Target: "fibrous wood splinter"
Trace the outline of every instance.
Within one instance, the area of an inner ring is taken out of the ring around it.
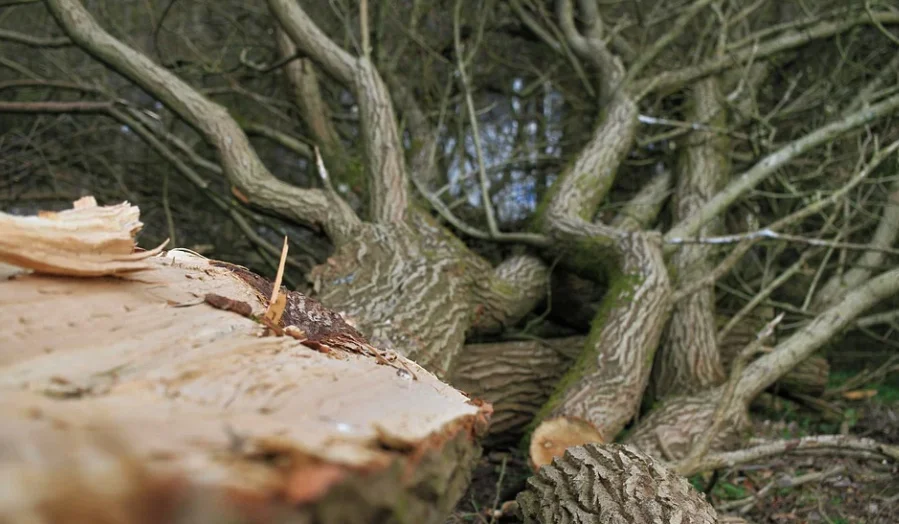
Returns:
[[[372,356],[381,364],[390,366],[409,374],[413,380],[417,380],[416,374],[400,359],[394,355],[386,356],[385,352],[375,347],[341,315],[302,293],[282,288],[278,295],[286,298],[286,303],[277,322],[266,324],[277,336],[287,334],[320,351],[325,352],[336,349]],[[242,267],[219,261],[210,261],[213,265],[228,269],[255,290],[266,303],[272,295],[273,284],[264,278]]]

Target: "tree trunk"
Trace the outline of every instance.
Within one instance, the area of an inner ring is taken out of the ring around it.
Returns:
[[[555,386],[584,347],[585,337],[581,336],[538,341],[534,340],[465,345],[449,381],[457,388],[493,404],[494,412],[488,434],[489,446],[514,444],[549,397]]]
[[[511,323],[528,312],[541,297],[546,271],[530,257],[515,264],[500,266],[495,273],[487,261],[469,251],[465,245],[425,213],[415,210],[405,223],[385,225],[365,224],[359,235],[339,248],[326,263],[314,269],[311,275],[317,295],[323,303],[341,312],[376,344],[394,349],[441,377],[447,376],[464,343],[466,334],[475,321]]]
[[[565,524],[594,523],[649,524],[666,524],[676,522],[684,524],[713,524],[718,522],[717,512],[684,478],[668,470],[646,454],[631,447],[612,444],[604,445],[590,444],[571,448],[561,457],[540,469],[527,483],[527,489],[516,498],[525,523]]]
[[[658,398],[699,391],[720,383],[724,377],[716,339],[714,286],[708,286],[675,303],[653,372],[653,395]],[[679,221],[685,219],[695,212],[723,186],[729,169],[726,154],[726,143],[717,133],[693,130],[681,155],[675,195],[674,218]],[[726,127],[726,116],[715,76],[698,82],[693,88],[691,109],[686,120],[720,128]],[[683,246],[673,255],[670,263],[679,285],[693,281],[709,273],[714,267],[714,247],[702,245]],[[712,221],[699,231],[700,236],[712,235],[721,231],[719,221]]]
[[[651,233],[633,233],[620,238],[615,249],[621,253],[621,270],[612,279],[611,285],[585,345],[585,349],[560,384],[537,418],[540,423],[531,439],[530,454],[533,464],[539,468],[565,449],[557,444],[563,442],[567,445],[590,442],[610,442],[636,413],[649,377],[653,357],[670,310],[670,284],[661,251],[660,235]],[[572,426],[561,421],[587,421],[594,430],[575,437],[566,433]]]

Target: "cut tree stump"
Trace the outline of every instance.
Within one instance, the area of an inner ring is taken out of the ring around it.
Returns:
[[[618,524],[713,524],[719,522],[715,509],[682,477],[670,471],[649,456],[633,447],[614,444],[588,444],[568,448],[564,455],[541,467],[536,474],[527,481],[527,489],[517,496],[517,502],[525,523],[558,524],[613,523]]]
[[[399,355],[367,351],[315,335],[315,326],[283,331],[260,323],[268,303],[240,270],[176,250],[141,259],[142,268],[127,267],[128,273],[91,278],[8,271],[0,279],[0,522],[276,522],[442,522],[466,488],[491,411],[490,405],[471,399]],[[314,301],[305,302],[290,294],[285,315],[298,307],[318,318]]]

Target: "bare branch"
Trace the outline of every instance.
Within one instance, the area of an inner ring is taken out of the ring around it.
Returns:
[[[668,31],[656,40],[646,49],[641,50],[634,64],[629,67],[624,82],[628,83],[639,77],[643,70],[653,62],[659,54],[675,40],[681,36],[689,23],[706,7],[715,0],[697,0],[672,24]]]
[[[689,471],[681,471],[680,474],[688,476],[699,472],[737,466],[785,453],[812,450],[830,451],[836,454],[849,451],[863,451],[872,453],[895,461],[899,460],[899,448],[869,439],[840,435],[820,435],[780,441],[765,444],[742,450],[709,455],[699,464]]]
[[[596,9],[587,7],[585,14],[587,33],[583,36],[577,29],[574,22],[574,8],[571,0],[557,0],[557,12],[560,26],[571,48],[584,59],[590,62],[599,69],[603,77],[601,80],[603,96],[609,95],[622,80],[625,73],[623,65],[619,59],[609,51],[602,39],[603,23]],[[582,7],[592,6],[592,2],[581,2]]]
[[[573,164],[555,183],[554,191],[548,204],[547,213],[548,226],[553,227],[553,222],[563,219],[572,219],[576,217],[586,221],[592,220],[596,208],[606,195],[613,184],[618,168],[632,146],[638,123],[638,108],[634,101],[619,91],[606,109],[603,121],[597,126],[592,138],[578,154]]]
[[[866,14],[834,21],[823,21],[801,30],[789,30],[778,36],[763,43],[710,59],[700,64],[673,71],[668,71],[647,79],[634,83],[634,91],[643,95],[653,91],[668,90],[688,83],[702,77],[734,67],[738,67],[751,60],[759,60],[781,52],[796,48],[816,40],[826,38],[849,30],[856,26],[871,23],[875,20],[883,24],[899,24],[899,13],[879,12],[872,17]]]
[[[671,184],[673,177],[671,171],[665,168],[661,168],[659,173],[625,204],[612,221],[611,226],[622,231],[635,231],[649,228],[656,219],[671,191]]]
[[[75,102],[8,102],[0,101],[0,113],[95,113],[105,113],[114,106],[112,102],[91,102],[87,101]]]
[[[297,46],[354,91],[359,108],[361,127],[366,155],[366,166],[371,184],[370,194],[372,221],[380,223],[392,223],[404,220],[408,205],[408,185],[404,159],[391,99],[387,88],[371,61],[365,57],[355,58],[342,49],[321,31],[297,2],[289,0],[269,0],[268,4],[281,26]]]
[[[843,298],[776,347],[773,352],[758,359],[747,366],[738,386],[737,398],[741,399],[745,404],[788,372],[799,363],[808,357],[834,336],[853,323],[858,316],[882,300],[899,292],[899,269],[894,269],[879,275],[846,294]]]
[[[300,156],[310,159],[313,157],[313,152],[311,147],[288,133],[280,131],[264,124],[251,122],[243,125],[244,130],[251,135],[257,135],[267,138],[293,152]]]
[[[466,70],[466,60],[460,37],[461,15],[462,0],[456,0],[454,12],[454,41],[458,63],[458,69],[464,92],[467,110],[471,127],[471,134],[475,144],[478,168],[478,177],[481,190],[482,202],[485,212],[488,230],[493,237],[499,233],[489,189],[489,184],[486,172],[485,161],[475,107],[471,91],[471,85]]]
[[[217,152],[226,177],[251,202],[297,221],[323,227],[335,242],[339,242],[360,222],[346,203],[332,198],[320,191],[296,188],[277,179],[266,168],[256,154],[243,131],[223,107],[209,100],[175,75],[114,38],[98,24],[77,0],[47,0],[47,6],[60,25],[80,47],[155,96],[174,112],[198,130],[206,140]]]
[[[851,130],[891,114],[899,108],[899,95],[895,95],[875,105],[860,110],[838,121],[822,127],[782,147],[757,163],[749,170],[740,175],[730,184],[689,217],[675,225],[665,236],[667,242],[672,242],[696,235],[702,225],[721,213],[734,202],[765,179],[775,173],[777,169],[813,148],[828,142]]]
[[[75,44],[69,39],[64,37],[40,37],[3,29],[0,29],[0,41],[8,41],[32,47],[59,48],[71,46]]]
[[[319,81],[311,59],[298,59],[287,63],[284,67],[285,73],[293,93],[293,100],[300,110],[300,114],[313,137],[331,166],[340,174],[344,171],[346,153],[331,119],[329,109],[322,97],[319,85]],[[288,35],[279,27],[276,31],[276,40],[282,57],[289,57],[297,54],[296,46]]]
[[[546,295],[547,281],[549,273],[546,264],[540,259],[531,255],[520,255],[507,258],[497,267],[489,278],[479,280],[474,292],[477,298],[472,329],[480,333],[497,331],[511,326],[535,308],[540,300]]]

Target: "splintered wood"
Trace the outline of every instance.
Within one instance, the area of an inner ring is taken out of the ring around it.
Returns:
[[[366,353],[343,351],[321,352],[290,336],[261,336],[268,298],[230,268],[189,253],[175,250],[140,260],[142,271],[109,278],[71,278],[30,273],[0,280],[0,471],[0,522],[104,521],[102,515],[117,514],[116,522],[171,522],[174,514],[191,515],[187,521],[218,521],[222,518],[285,514],[306,521],[374,522],[397,512],[416,522],[441,522],[463,492],[490,414],[490,406],[474,401],[411,362],[395,356],[416,373],[418,380]],[[113,212],[122,227],[109,234],[122,257],[133,251],[121,234],[135,222]],[[82,268],[57,251],[53,268]],[[304,335],[314,340],[329,331],[311,326]],[[284,315],[299,314],[288,307]]]

